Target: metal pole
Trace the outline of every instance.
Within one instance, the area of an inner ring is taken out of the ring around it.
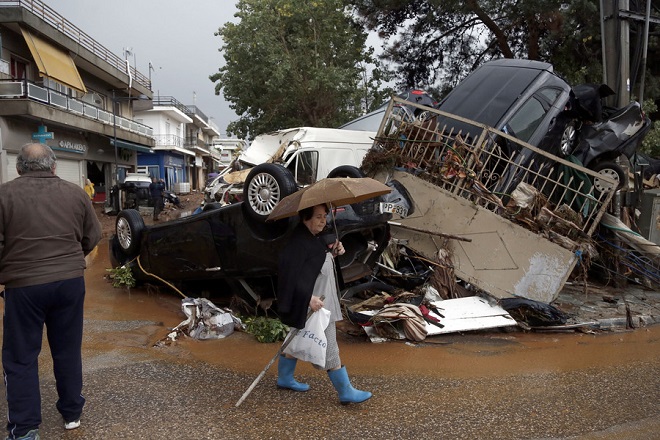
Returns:
[[[643,106],[644,95],[647,58],[648,45],[649,33],[650,20],[651,0],[647,0],[645,21],[644,30],[644,34],[643,53],[641,71],[641,77],[639,93],[639,103]]]

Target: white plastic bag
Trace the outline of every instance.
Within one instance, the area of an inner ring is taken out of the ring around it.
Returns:
[[[307,361],[324,369],[326,358],[327,340],[325,335],[325,331],[330,321],[331,312],[325,308],[321,308],[320,310],[312,314],[308,319],[304,328],[299,331],[293,328],[288,335],[294,332],[298,332],[293,338],[283,352],[303,361]]]

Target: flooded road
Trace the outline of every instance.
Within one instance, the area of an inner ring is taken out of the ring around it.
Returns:
[[[326,374],[300,362],[295,375],[313,388],[305,394],[282,391],[275,388],[276,364],[239,408],[233,406],[276,352],[280,345],[258,343],[252,336],[238,332],[225,339],[210,341],[180,340],[169,346],[154,348],[153,344],[186,318],[180,309],[181,296],[167,288],[114,289],[107,280],[107,244],[104,240],[91,259],[86,275],[87,290],[83,357],[87,403],[80,430],[65,432],[55,408],[56,395],[47,348],[40,359],[44,421],[41,430],[43,439],[109,439],[134,438],[147,439],[322,438],[573,439],[660,439],[660,326],[624,332],[599,334],[498,332],[437,336],[415,345],[397,341],[374,345],[365,338],[339,333],[341,355],[355,386],[373,392],[375,397],[360,405],[341,406]],[[3,400],[0,411],[7,412]]]

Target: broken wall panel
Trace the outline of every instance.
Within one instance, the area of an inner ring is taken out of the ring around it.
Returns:
[[[572,270],[577,260],[574,253],[486,209],[450,193],[408,173],[398,171],[391,176],[402,183],[409,192],[414,204],[414,213],[406,218],[395,220],[402,226],[391,226],[392,235],[396,238],[409,240],[408,245],[431,260],[443,245],[441,238],[407,229],[411,227],[441,234],[449,234],[470,238],[471,242],[452,240],[448,243],[456,275],[461,279],[498,298],[517,296],[549,303],[555,299]]]

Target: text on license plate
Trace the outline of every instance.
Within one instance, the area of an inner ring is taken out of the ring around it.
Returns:
[[[380,213],[390,213],[397,214],[402,217],[406,217],[408,213],[408,209],[403,206],[398,204],[385,202],[380,202]]]

